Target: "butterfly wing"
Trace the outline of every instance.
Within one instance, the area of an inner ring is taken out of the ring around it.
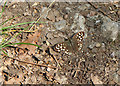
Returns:
[[[57,52],[63,52],[67,54],[71,52],[72,52],[72,48],[70,42],[68,41],[64,41],[66,42],[59,43],[55,45],[54,50]]]
[[[72,41],[72,46],[75,46],[73,47],[75,51],[77,51],[81,49],[82,48],[82,44],[84,37],[84,32],[79,32],[73,36]]]
[[[58,52],[63,52],[67,54],[69,54],[74,53],[82,48],[82,43],[84,36],[84,32],[79,32],[73,36],[71,40],[71,38],[68,40],[64,42],[56,44],[54,48],[55,51]]]

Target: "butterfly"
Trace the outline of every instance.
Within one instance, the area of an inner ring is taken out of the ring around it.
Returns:
[[[84,34],[85,35],[83,31],[77,33],[71,37],[67,39],[68,40],[61,43],[59,43],[54,46],[54,50],[57,52],[63,52],[67,54],[70,54],[75,53],[80,50],[81,50],[82,46],[82,42],[84,38]]]

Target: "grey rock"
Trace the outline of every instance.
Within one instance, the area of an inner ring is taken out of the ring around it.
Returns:
[[[85,19],[81,14],[77,13],[74,15],[74,22],[71,26],[70,29],[74,30],[72,29],[77,28],[77,29],[73,31],[75,32],[79,32],[79,30],[85,31],[85,26],[84,22],[85,24]]]
[[[103,35],[105,38],[106,36],[108,40],[109,38],[113,40],[114,41],[115,41],[118,35],[118,32],[120,28],[119,27],[118,22],[112,21],[107,21],[109,22],[104,22],[102,26],[101,27],[102,32],[103,30]],[[106,20],[105,19],[105,21],[106,21]]]
[[[59,30],[63,29],[66,25],[66,20],[60,20],[62,21],[55,22],[54,25],[55,26],[57,30]]]

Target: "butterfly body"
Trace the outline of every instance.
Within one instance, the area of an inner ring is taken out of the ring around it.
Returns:
[[[82,48],[82,41],[84,37],[84,32],[80,32],[76,33],[73,37],[69,38],[68,39],[68,40],[61,43],[56,44],[54,48],[55,51],[59,52],[63,52],[67,54],[70,54],[75,53]]]

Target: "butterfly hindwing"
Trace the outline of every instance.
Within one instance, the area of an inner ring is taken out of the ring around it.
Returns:
[[[82,43],[84,36],[84,32],[79,32],[77,33],[73,36],[71,41],[73,49],[74,49],[74,53],[75,52],[81,49],[82,47]]]

